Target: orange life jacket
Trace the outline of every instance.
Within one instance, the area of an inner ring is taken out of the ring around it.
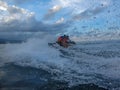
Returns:
[[[66,38],[64,38],[63,41],[65,43],[67,43],[68,39]]]
[[[60,36],[57,41],[60,42],[62,42],[63,39],[62,36]]]
[[[57,41],[60,42],[64,42],[65,44],[68,40],[68,38],[60,36]]]

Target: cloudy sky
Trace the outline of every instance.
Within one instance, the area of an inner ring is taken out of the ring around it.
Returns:
[[[106,30],[106,31],[119,29],[120,27],[120,1],[118,0],[0,0],[0,32],[22,31],[24,32],[28,31],[32,32],[36,32],[40,31],[45,32],[54,32],[58,33],[63,32],[76,32],[74,31],[81,32],[85,32],[91,30]]]

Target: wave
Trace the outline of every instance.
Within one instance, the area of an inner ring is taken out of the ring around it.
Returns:
[[[120,46],[118,41],[116,41],[113,43],[110,42],[112,41],[101,43],[100,41],[99,43],[97,42],[86,43],[82,42],[81,43],[77,43],[77,45],[64,49],[65,48],[60,48],[56,49],[48,46],[48,42],[53,42],[49,40],[50,38],[54,40],[55,39],[51,36],[47,36],[47,37],[40,38],[36,38],[30,39],[26,42],[18,44],[1,44],[0,47],[0,52],[1,64],[3,65],[6,63],[10,63],[12,62],[16,64],[24,67],[28,66],[33,67],[44,70],[54,75],[53,79],[58,80],[66,81],[69,82],[70,87],[72,85],[88,83],[93,83],[97,84],[101,86],[108,87],[106,88],[112,87],[112,88],[117,87],[119,88],[120,84],[119,86],[120,77],[119,79],[120,74],[119,69],[120,71],[120,65],[119,67],[120,59]]]

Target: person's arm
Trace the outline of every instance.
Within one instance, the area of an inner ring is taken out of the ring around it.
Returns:
[[[70,38],[67,42],[71,44],[75,44],[75,42],[70,40]]]
[[[69,43],[72,41],[69,39],[66,41]]]

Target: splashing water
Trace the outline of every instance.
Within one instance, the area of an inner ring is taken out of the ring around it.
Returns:
[[[88,83],[93,83],[109,88],[120,88],[120,83],[119,85],[120,79],[120,74],[119,69],[120,71],[120,64],[119,66],[120,60],[120,48],[119,41],[100,42],[78,43],[77,45],[64,49],[65,48],[60,48],[56,49],[48,46],[49,38],[51,37],[49,37],[42,39],[39,38],[31,39],[24,43],[18,44],[10,44],[0,45],[1,52],[0,50],[0,52],[1,64],[8,63],[12,62],[16,64],[24,67],[28,66],[33,67],[47,71],[53,75],[52,79],[64,81],[68,82],[70,86],[73,85]],[[55,73],[55,77],[54,75]]]

